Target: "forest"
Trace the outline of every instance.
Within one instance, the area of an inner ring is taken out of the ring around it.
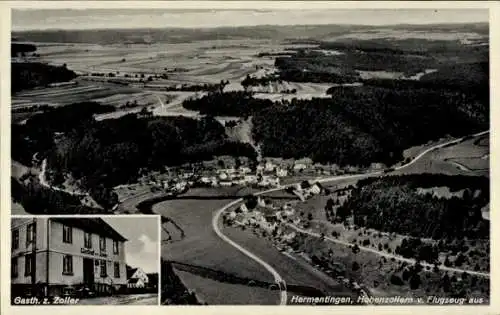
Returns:
[[[375,162],[390,164],[400,161],[404,149],[449,135],[458,137],[489,129],[489,104],[485,93],[417,87],[413,88],[404,84],[400,85],[382,82],[371,86],[331,88],[328,92],[332,98],[315,98],[308,100],[297,100],[274,102],[267,100],[254,98],[250,92],[211,93],[199,99],[186,100],[183,104],[185,108],[199,111],[203,114],[246,117],[253,116],[253,135],[255,140],[261,143],[264,155],[273,157],[296,158],[310,157],[317,162],[329,162],[341,165],[352,165],[363,166]]]
[[[269,100],[259,99],[254,98],[250,92],[240,91],[233,91],[221,93],[218,92],[210,93],[198,99],[188,99],[183,102],[183,107],[190,110],[198,111],[202,114],[217,116],[236,116],[245,117],[250,116],[262,109],[273,106],[273,102]]]
[[[208,117],[198,120],[182,117],[141,119],[133,115],[128,115],[121,118],[99,122],[90,121],[86,124],[74,129],[67,134],[61,144],[49,157],[50,167],[63,172],[69,172],[77,179],[81,179],[84,187],[88,189],[100,185],[110,187],[136,180],[140,170],[148,170],[161,169],[166,165],[175,165],[184,163],[188,161],[197,161],[210,159],[217,155],[224,154],[253,156],[254,150],[248,145],[229,141],[224,133],[224,129],[215,119]]]
[[[22,184],[11,177],[11,188],[12,200],[17,203],[21,204],[24,209],[27,212],[31,214],[102,214],[108,211],[96,208],[92,208],[87,206],[83,206],[78,198],[63,192],[46,188],[34,182],[31,182],[26,185]]]
[[[360,40],[352,39],[338,39],[334,41],[318,41],[313,44],[318,46],[314,49],[295,48],[295,52],[287,56],[276,56],[275,61],[275,67],[279,70],[278,74],[280,79],[293,82],[342,83],[363,82],[367,79],[361,77],[358,71],[375,71],[401,73],[408,77],[432,69],[438,71],[423,76],[420,81],[433,82],[437,80],[440,86],[468,86],[472,90],[476,87],[488,82],[489,76],[489,44],[483,40],[479,40],[477,45],[466,45],[458,40],[431,40],[415,38],[410,38],[394,40],[381,38]]]
[[[29,165],[34,154],[38,152],[38,159],[47,158],[53,184],[58,186],[64,179],[63,174],[70,174],[101,206],[108,209],[116,203],[116,196],[111,192],[111,188],[117,185],[136,181],[141,172],[162,169],[166,166],[211,159],[215,156],[224,155],[255,157],[255,151],[250,145],[229,140],[222,125],[210,115],[199,120],[183,117],[157,117],[141,118],[134,114],[129,114],[117,119],[98,121],[93,120],[93,113],[110,110],[96,103],[80,103],[55,109],[48,112],[36,115],[29,119],[25,125],[13,125],[12,152],[13,159]]]
[[[76,78],[76,73],[68,69],[64,66],[54,66],[42,63],[28,62],[19,63],[13,62],[11,65],[11,92],[14,93],[23,90],[41,86],[45,86],[51,83],[71,81],[70,80]]]
[[[30,165],[34,154],[38,152],[43,156],[55,147],[54,137],[56,132],[67,132],[80,125],[84,124],[89,121],[93,120],[93,115],[101,113],[111,112],[116,109],[112,106],[104,105],[94,102],[81,102],[62,107],[58,107],[44,108],[43,112],[35,114],[28,119],[24,125],[14,124],[11,125],[12,130],[11,151],[12,158],[26,165]]]
[[[34,44],[22,43],[17,42],[14,40],[12,40],[11,47],[11,57],[16,57],[19,55],[24,55],[27,53],[31,53],[36,52],[37,48]]]
[[[387,232],[393,232],[418,238],[447,239],[489,239],[489,222],[482,218],[481,208],[489,202],[489,183],[487,178],[464,176],[454,176],[423,174],[406,177],[385,177],[360,181],[351,193],[351,197],[336,211],[339,216],[345,217],[352,212],[355,224],[361,226]],[[439,197],[429,194],[422,194],[417,191],[417,187],[424,188],[446,186],[453,190],[466,189],[462,197],[454,196],[450,198]],[[401,248],[402,254],[408,249]]]
[[[489,66],[488,62],[482,62],[478,63],[463,63],[455,65],[442,66],[435,72],[423,75],[420,80],[400,79],[396,80],[390,79],[367,79],[359,80],[366,86],[370,86],[401,89],[427,89],[436,91],[440,90],[451,91],[459,91],[464,92],[478,100],[485,103],[489,103]],[[331,87],[330,92],[334,91],[336,87]]]
[[[318,162],[330,162],[342,165],[367,165],[372,162],[391,164],[402,159],[402,151],[406,148],[448,135],[457,137],[488,129],[489,125],[489,104],[477,100],[474,96],[460,92],[441,90],[369,87],[339,87],[331,91],[332,99],[314,98],[310,100],[294,100],[283,105],[266,108],[255,113],[252,120],[254,125],[253,134],[256,141],[261,143],[264,156],[291,157],[298,158],[309,157]]]

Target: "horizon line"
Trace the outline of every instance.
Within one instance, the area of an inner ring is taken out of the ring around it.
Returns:
[[[27,29],[17,30],[11,29],[11,33],[38,32],[57,32],[64,31],[68,32],[75,31],[99,31],[112,30],[116,31],[133,30],[163,30],[161,29],[170,30],[196,30],[207,29],[211,30],[222,29],[250,28],[263,27],[284,27],[288,26],[301,27],[312,27],[331,26],[354,27],[403,27],[439,26],[464,25],[489,26],[489,21],[484,21],[480,22],[452,22],[448,23],[444,22],[434,23],[424,23],[420,24],[410,23],[382,24],[344,24],[340,23],[308,24],[264,24],[246,25],[224,26],[215,26],[193,27],[188,26],[184,27],[180,26],[143,27],[120,27],[98,28],[68,28],[70,29],[60,28],[34,29]]]

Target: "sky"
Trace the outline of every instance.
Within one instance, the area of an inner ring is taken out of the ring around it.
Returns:
[[[157,216],[151,217],[144,216],[146,217],[124,217],[110,218],[106,217],[102,219],[128,240],[125,244],[125,255],[126,263],[132,267],[141,267],[145,272],[150,273],[154,272],[158,274],[159,254],[159,250],[158,246],[159,238],[159,228]]]
[[[353,24],[364,25],[424,24],[449,23],[469,23],[488,22],[489,14],[487,9],[467,9],[381,9],[333,10],[329,9],[277,10],[221,10],[197,9],[193,10],[179,9],[81,9],[77,10],[65,9],[12,9],[12,31],[59,29],[67,30],[84,29],[145,28],[206,28],[236,26],[275,25]]]

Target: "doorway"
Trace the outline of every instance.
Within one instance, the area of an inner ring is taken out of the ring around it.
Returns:
[[[85,258],[83,260],[83,280],[85,285],[89,288],[93,288],[94,282],[94,264],[93,259]]]

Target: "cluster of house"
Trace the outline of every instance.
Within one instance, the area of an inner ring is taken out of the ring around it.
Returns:
[[[267,187],[280,187],[280,178],[287,176],[286,170],[276,169],[274,174],[269,171],[264,172],[265,168],[261,167],[257,167],[257,171],[254,175],[249,167],[241,167],[237,169],[234,168],[218,169],[215,175],[211,176],[204,176],[199,179],[199,183],[206,186],[219,187],[238,186],[254,186],[266,188]]]
[[[151,184],[164,190],[175,194],[185,192],[191,187],[199,186],[204,187],[250,186],[263,188],[280,187],[280,179],[295,174],[308,170],[315,174],[330,175],[332,171],[336,172],[334,166],[322,166],[314,165],[310,159],[298,160],[291,164],[279,163],[275,163],[268,161],[261,163],[256,167],[255,171],[246,166],[223,168],[219,168],[214,171],[206,171],[196,174],[193,170],[185,171],[178,175],[165,180],[156,182],[150,181]],[[322,189],[319,184],[309,184],[295,187],[294,192],[301,200],[305,200],[311,196],[320,193]]]
[[[198,175],[193,172],[185,172],[173,178],[159,182],[152,181],[148,182],[153,185],[161,188],[166,191],[174,193],[182,193],[186,191],[191,187],[199,186],[208,187],[252,186],[264,188],[280,186],[280,178],[288,176],[288,171],[269,162],[265,164],[257,166],[256,172],[253,172],[249,167],[243,166],[236,168],[221,168],[216,170],[213,174],[208,175]]]
[[[246,203],[244,203],[238,208],[228,213],[228,218],[239,225],[256,227],[268,233],[275,233],[280,236],[281,239],[286,242],[292,240],[295,236],[295,232],[284,234],[279,225],[279,223],[287,221],[296,213],[295,209],[288,204],[278,207],[274,206],[272,203],[267,201],[263,198],[257,197],[257,208],[250,210]],[[301,220],[299,216],[292,220],[292,224],[299,224]]]
[[[243,203],[236,209],[228,213],[227,218],[238,225],[255,227],[268,233],[273,233],[280,236],[281,243],[288,243],[294,239],[296,233],[284,233],[280,227],[279,223],[289,222],[297,226],[301,221],[300,216],[295,216],[296,210],[288,203],[281,206],[277,207],[259,195],[256,199],[256,205],[254,209],[250,209],[248,202]],[[320,183],[306,181],[293,186],[289,189],[293,194],[297,195],[300,200],[304,201],[312,196],[320,194],[324,190]]]
[[[298,197],[301,201],[305,201],[306,199],[310,198],[315,195],[319,195],[323,190],[323,187],[318,182],[312,183],[309,181],[303,181],[303,182],[295,185],[289,188],[290,192],[291,192]]]

